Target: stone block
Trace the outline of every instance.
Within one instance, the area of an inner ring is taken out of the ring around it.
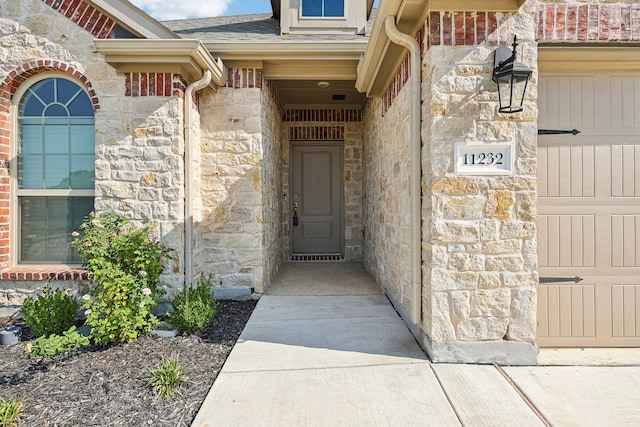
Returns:
[[[500,288],[498,289],[481,289],[471,294],[470,301],[470,317],[485,317],[508,318],[510,314],[511,296],[510,289]]]
[[[458,340],[465,341],[475,341],[500,340],[504,338],[507,332],[507,328],[509,324],[509,318],[495,318],[471,318],[460,321],[456,327],[456,336]]]
[[[536,331],[537,311],[536,304],[537,300],[536,296],[536,292],[534,288],[526,289],[513,289],[512,294],[513,296],[511,304],[511,318],[507,333],[507,339],[515,341],[534,341],[536,336]]]

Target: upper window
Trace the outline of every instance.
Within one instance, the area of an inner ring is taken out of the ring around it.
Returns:
[[[302,17],[345,17],[344,8],[344,0],[302,0]]]
[[[20,101],[18,115],[17,191],[19,215],[19,250],[18,263],[79,263],[77,252],[70,247],[71,233],[79,227],[83,220],[93,209],[95,173],[95,131],[93,106],[88,96],[80,86],[70,80],[56,77],[41,80],[29,87]]]

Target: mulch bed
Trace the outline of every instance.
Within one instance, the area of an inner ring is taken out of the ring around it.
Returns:
[[[57,357],[50,361],[28,358],[23,354],[27,340],[32,338],[26,325],[10,318],[0,318],[0,330],[10,323],[25,327],[21,343],[0,347],[0,397],[11,399],[16,396],[27,405],[23,425],[31,426],[190,426],[219,372],[255,307],[256,301],[219,301],[217,312],[211,325],[197,335],[162,339],[151,334],[126,345],[103,347],[93,346]],[[151,368],[157,367],[163,356],[168,357],[175,356],[191,381],[180,388],[182,395],[175,394],[168,399],[159,399],[155,391],[147,385],[146,379]]]

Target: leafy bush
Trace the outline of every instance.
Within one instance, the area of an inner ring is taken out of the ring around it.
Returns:
[[[187,287],[185,283],[182,291],[176,296],[173,302],[173,311],[169,313],[167,321],[178,329],[189,334],[193,334],[198,332],[210,324],[216,312],[218,304],[211,292],[211,280],[210,277],[206,279],[201,278],[196,287]]]
[[[157,303],[155,298],[161,294],[158,285],[164,262],[172,250],[160,244],[157,238],[153,236],[154,228],[150,225],[139,227],[133,226],[123,215],[112,212],[106,212],[96,216],[93,212],[81,225],[81,233],[74,232],[72,246],[77,249],[85,267],[89,270],[95,283],[92,287],[91,294],[83,296],[87,324],[91,326],[93,340],[98,344],[122,343],[131,341],[150,332],[157,319],[151,311]]]
[[[21,421],[20,420],[27,406],[19,400],[16,395],[12,400],[6,400],[0,397],[0,427],[13,427],[21,425]]]
[[[179,389],[179,386],[184,383],[191,382],[188,378],[182,371],[178,364],[177,358],[168,359],[163,357],[160,364],[157,367],[150,370],[151,375],[147,379],[147,384],[155,389],[159,393],[158,398],[169,398],[175,390],[176,394],[182,395]]]
[[[89,345],[90,341],[88,337],[81,335],[73,325],[68,331],[66,331],[61,335],[54,334],[46,337],[41,337],[34,340],[28,347],[29,353],[29,357],[43,357],[48,360],[59,354],[65,353],[73,349],[84,347]]]
[[[72,296],[68,290],[58,289],[54,291],[47,283],[42,293],[35,298],[29,297],[25,299],[21,310],[25,321],[31,328],[32,333],[37,337],[49,336],[55,334],[61,334],[72,326],[79,306],[77,300]]]

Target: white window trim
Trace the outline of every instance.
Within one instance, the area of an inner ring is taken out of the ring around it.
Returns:
[[[78,263],[53,263],[31,264],[19,262],[20,232],[20,219],[19,196],[34,196],[91,197],[95,198],[95,190],[85,189],[46,190],[46,194],[42,194],[42,190],[24,189],[18,189],[18,177],[17,164],[19,119],[18,121],[19,105],[28,89],[40,81],[50,78],[63,78],[76,84],[91,98],[84,85],[80,80],[62,72],[52,71],[45,71],[25,80],[15,92],[10,109],[11,124],[10,145],[10,162],[9,166],[10,186],[10,204],[9,208],[10,222],[10,264],[13,268],[42,269],[58,269],[66,267],[77,268],[82,265]]]

